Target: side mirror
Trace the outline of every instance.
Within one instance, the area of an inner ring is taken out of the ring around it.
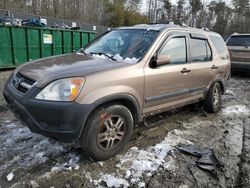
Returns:
[[[170,64],[171,60],[171,59],[170,55],[161,55],[157,56],[156,62],[158,68],[159,65],[160,66],[161,66],[165,65]]]

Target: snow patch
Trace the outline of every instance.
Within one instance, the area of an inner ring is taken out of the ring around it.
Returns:
[[[79,170],[80,168],[79,164],[78,166],[77,164],[74,168],[75,170]]]
[[[133,64],[137,63],[139,59],[134,57],[130,58],[128,57],[124,59],[123,57],[118,54],[117,54],[113,56],[111,55],[113,54],[107,54],[107,55],[116,60],[117,60],[117,62],[127,63],[129,64]],[[110,58],[102,54],[101,55],[95,54],[93,54],[92,57],[103,59],[110,59]]]
[[[44,163],[47,159],[45,152],[44,151],[42,152],[36,153],[35,156],[35,160],[39,161]]]
[[[121,173],[120,173],[115,176],[106,174],[102,176],[98,182],[102,182],[102,181],[106,182],[108,187],[116,186],[120,186],[127,187],[127,181],[133,184],[137,184],[138,187],[144,187],[143,182],[140,182],[140,179],[144,174],[150,177],[152,173],[156,171],[161,167],[165,169],[171,170],[175,170],[175,163],[174,159],[170,156],[167,155],[172,152],[173,152],[174,146],[181,144],[187,144],[191,145],[192,142],[185,140],[180,137],[181,132],[177,130],[172,130],[174,131],[169,132],[167,136],[163,141],[159,143],[144,150],[140,150],[136,147],[132,147],[124,156],[120,157],[119,162],[116,166]],[[169,157],[166,159],[167,156]]]
[[[73,169],[78,170],[80,169],[80,167],[78,163],[79,163],[80,159],[80,157],[74,154],[69,154],[70,160],[67,162],[63,164],[58,164],[57,162],[56,166],[52,167],[50,171],[45,173],[44,175],[39,178],[43,178],[50,179],[54,174],[58,174],[57,173],[65,170],[72,171]]]
[[[55,165],[58,169],[56,171],[56,168],[52,170],[54,172],[62,170],[69,170],[76,169],[80,168],[75,166],[78,164],[80,159],[78,155],[67,151],[70,151],[72,147],[71,145],[61,143],[51,139],[46,138],[37,134],[31,133],[29,129],[25,127],[18,121],[16,122],[11,122],[3,126],[5,127],[0,132],[2,133],[0,139],[1,146],[2,150],[0,152],[0,160],[2,163],[0,166],[0,176],[2,176],[4,171],[8,169],[12,166],[18,166],[19,168],[36,165],[44,163],[50,159],[58,156],[59,155],[66,155],[64,159],[68,161],[62,161]],[[14,157],[9,157],[8,153],[12,155]],[[48,176],[51,174],[47,174]]]
[[[146,187],[146,186],[145,182],[139,182],[138,187],[141,188]]]
[[[110,59],[104,55],[93,54],[92,57],[103,59]]]
[[[120,62],[122,62],[132,64],[137,63],[139,59],[135,58],[136,57],[130,58],[128,58],[128,57],[124,59],[123,60],[123,56],[122,58],[119,54],[116,54],[113,58]]]
[[[113,187],[117,188],[122,186],[123,187],[129,187],[129,185],[128,181],[127,181],[124,179],[115,177],[111,175],[106,174],[104,175],[103,176],[103,181],[106,182],[108,188],[109,187]]]
[[[235,96],[235,92],[231,90],[227,89],[229,90],[226,90],[225,95]]]
[[[250,115],[250,110],[244,105],[232,105],[234,106],[229,106],[223,109],[222,112],[222,113],[227,115],[234,114]]]
[[[10,181],[14,178],[14,173],[12,172],[7,175],[7,180]]]

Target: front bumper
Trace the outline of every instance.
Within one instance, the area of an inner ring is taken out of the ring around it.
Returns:
[[[18,93],[12,84],[7,80],[3,93],[5,99],[9,105],[12,111],[19,120],[33,132],[49,137],[53,138],[60,141],[67,142],[72,142],[75,140],[79,139],[83,129],[83,127],[91,110],[91,105],[79,104],[75,102],[56,102],[37,100],[34,98],[41,89],[33,87],[25,94]]]
[[[250,72],[250,62],[244,62],[232,61],[231,64],[231,70],[234,71],[246,72]]]

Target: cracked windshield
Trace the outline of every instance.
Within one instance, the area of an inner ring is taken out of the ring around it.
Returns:
[[[148,50],[158,35],[158,31],[145,30],[141,29],[135,29],[133,30],[129,29],[125,30],[115,30],[108,33],[100,38],[90,46],[86,48],[84,52],[95,57],[109,59],[120,62],[131,63],[137,63],[144,55]]]

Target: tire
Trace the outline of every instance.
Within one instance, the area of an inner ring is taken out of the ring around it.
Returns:
[[[204,106],[205,110],[212,113],[216,113],[220,111],[222,106],[221,103],[222,103],[221,98],[221,94],[222,92],[220,84],[217,82],[213,84],[210,88],[205,98],[204,102]]]
[[[134,123],[132,115],[130,111],[124,106],[117,104],[101,107],[95,110],[90,116],[85,126],[82,134],[80,138],[80,144],[86,152],[88,156],[97,161],[106,160],[114,156],[120,152],[130,140],[133,130]]]

